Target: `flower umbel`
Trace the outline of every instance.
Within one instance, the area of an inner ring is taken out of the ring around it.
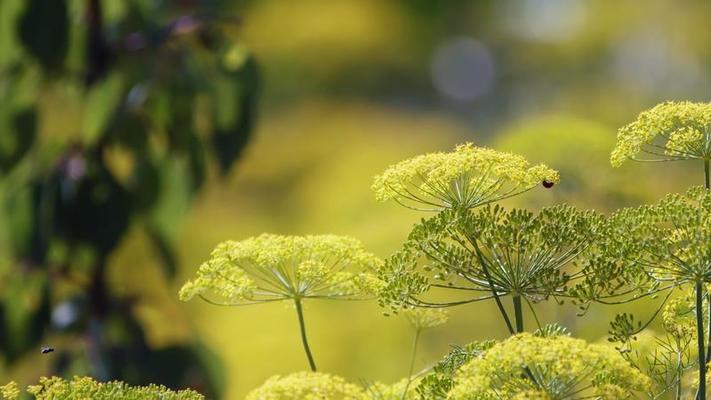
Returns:
[[[389,259],[381,270],[381,278],[386,283],[380,294],[381,303],[394,309],[410,307],[444,307],[492,299],[496,301],[505,296],[513,296],[515,309],[520,312],[521,300],[533,303],[555,296],[567,296],[568,285],[585,279],[592,271],[581,263],[576,263],[602,232],[605,225],[601,216],[591,211],[580,211],[570,206],[558,206],[543,209],[537,214],[522,210],[506,211],[498,206],[488,206],[478,210],[447,210],[428,220],[424,220],[413,229],[403,250]],[[517,313],[517,332],[523,329],[521,315]],[[514,332],[505,311],[501,311],[510,331]],[[443,292],[451,292],[458,297],[448,296],[447,300],[442,299]]]
[[[611,155],[611,162],[613,166],[620,166],[625,160],[630,159],[641,161],[666,161],[692,159],[698,159],[711,160],[711,103],[675,102],[671,101],[660,104],[649,110],[642,112],[635,121],[619,129],[617,144]]]
[[[58,400],[91,399],[132,400],[152,400],[156,399],[173,400],[205,400],[204,396],[192,390],[173,391],[164,386],[154,385],[132,387],[120,381],[104,382],[98,382],[89,377],[75,377],[71,380],[65,380],[59,377],[41,377],[38,385],[29,386],[27,392],[32,395],[38,400]]]
[[[234,305],[293,299],[325,298],[342,299],[362,298],[374,294],[378,287],[378,281],[372,273],[380,264],[379,258],[365,251],[359,241],[348,237],[332,235],[294,236],[282,236],[268,233],[241,241],[227,241],[220,244],[214,249],[209,260],[202,264],[197,272],[197,277],[184,285],[180,292],[180,299],[187,301],[197,295],[209,301],[229,305]],[[208,293],[220,299],[215,301],[208,298]]]
[[[559,181],[558,172],[544,165],[531,166],[527,160],[521,156],[472,145],[468,143],[456,147],[453,152],[445,153],[441,152],[422,155],[403,161],[388,168],[381,174],[375,177],[372,187],[379,201],[393,200],[409,208],[420,210],[435,211],[448,208],[472,208],[517,195],[543,183],[548,187]]]
[[[373,272],[379,268],[381,262],[376,256],[364,250],[360,242],[350,237],[332,235],[288,236],[263,234],[239,242],[229,241],[219,244],[213,251],[209,260],[200,266],[195,279],[187,282],[180,291],[180,298],[185,301],[197,296],[212,304],[223,305],[240,305],[289,300],[293,301],[298,318],[302,343],[312,371],[317,369],[307,341],[302,302],[307,299],[362,299],[375,295],[382,285]],[[212,299],[208,293],[219,299]]]
[[[247,394],[246,400],[366,400],[365,392],[359,387],[346,381],[340,377],[322,373],[308,372],[301,372],[283,376],[274,376],[270,378],[260,387]]]
[[[18,386],[16,382],[12,381],[0,387],[0,394],[3,400],[17,400],[20,395],[20,391]]]
[[[524,333],[512,337],[495,345],[460,368],[455,378],[455,384],[446,398],[452,400],[472,400],[512,398],[517,399],[554,399],[559,400],[589,398],[616,400],[634,397],[635,392],[646,390],[650,383],[647,377],[631,365],[610,346],[588,344],[584,341],[563,335],[542,337]]]

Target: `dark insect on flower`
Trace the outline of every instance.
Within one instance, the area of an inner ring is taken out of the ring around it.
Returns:
[[[554,186],[554,182],[552,182],[547,180],[543,180],[542,184],[544,187],[548,189]]]
[[[54,352],[54,348],[50,347],[42,347],[41,352],[43,354],[47,354],[53,352]]]

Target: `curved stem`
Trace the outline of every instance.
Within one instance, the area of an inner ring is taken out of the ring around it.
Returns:
[[[300,327],[300,331],[302,342],[311,370],[311,371],[315,372],[317,370],[310,348],[307,338],[302,306],[300,297],[294,300],[295,304]]]
[[[404,400],[406,399],[408,390],[410,385],[412,381],[412,376],[414,369],[414,367],[417,351],[421,329],[416,329],[416,331],[412,345],[410,361],[409,365],[407,382],[402,394],[401,399]]]
[[[702,311],[703,304],[704,289],[702,281],[698,281],[695,288],[696,300],[696,310],[697,334],[698,338],[697,342],[698,348],[698,361],[699,365],[698,369],[699,381],[699,386],[697,394],[697,400],[706,400],[706,356],[705,351],[703,309]]]
[[[517,333],[522,333],[524,330],[524,324],[523,317],[522,304],[520,295],[513,295],[513,303],[515,316],[516,330]]]

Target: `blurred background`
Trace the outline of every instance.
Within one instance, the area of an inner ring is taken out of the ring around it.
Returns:
[[[154,382],[174,387],[194,387],[212,398],[239,399],[271,375],[308,369],[299,343],[297,319],[286,303],[230,308],[179,302],[176,293],[218,242],[270,232],[285,234],[329,233],[354,235],[382,258],[395,251],[422,215],[391,204],[377,204],[369,188],[374,175],[399,160],[426,152],[448,150],[465,141],[517,153],[560,170],[563,182],[550,191],[536,190],[509,201],[507,205],[534,208],[563,202],[603,211],[652,201],[664,194],[702,183],[703,171],[696,163],[630,164],[613,171],[608,161],[618,128],[634,119],[639,112],[667,99],[708,101],[711,61],[710,3],[706,1],[498,0],[483,1],[373,0],[164,0],[0,0],[0,377],[28,383],[45,374],[89,374],[100,379],[122,379],[135,384]],[[375,302],[307,303],[305,312],[313,349],[320,369],[357,380],[393,382],[406,374],[412,331],[399,317],[384,317]],[[415,369],[423,368],[444,355],[452,344],[506,336],[493,304],[477,304],[454,309],[450,323],[425,333]],[[593,307],[582,320],[573,307],[539,304],[543,321],[561,321],[576,335],[595,341],[605,337],[614,308]],[[41,346],[53,346],[54,353],[40,354]],[[636,304],[642,315],[651,306]]]

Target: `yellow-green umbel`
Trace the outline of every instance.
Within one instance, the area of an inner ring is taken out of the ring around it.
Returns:
[[[32,385],[27,388],[27,393],[37,400],[73,400],[78,399],[105,400],[153,400],[157,399],[170,400],[205,400],[204,396],[192,390],[173,391],[164,386],[151,384],[147,386],[130,386],[120,381],[98,382],[89,377],[78,377],[68,380],[58,377],[41,377],[37,385]],[[3,400],[18,400],[21,395],[18,385],[13,382],[0,387],[0,394]]]
[[[611,155],[611,162],[613,166],[619,166],[628,159],[639,161],[654,161],[699,160],[703,161],[705,169],[706,187],[710,187],[709,166],[711,159],[711,103],[677,102],[672,101],[659,104],[651,109],[641,113],[635,121],[619,129],[617,144]]]
[[[521,210],[507,211],[498,205],[469,210],[455,209],[443,211],[432,218],[424,220],[413,229],[401,251],[388,259],[380,270],[380,276],[385,284],[379,294],[381,304],[394,310],[411,307],[448,307],[493,299],[510,333],[523,332],[523,304],[528,303],[533,311],[532,304],[553,297],[570,297],[569,288],[589,278],[596,271],[582,262],[604,231],[606,225],[602,216],[592,211],[581,211],[569,206],[559,206],[544,208],[537,213]],[[514,315],[511,319],[502,302],[504,297],[511,297]]]
[[[337,376],[315,372],[299,372],[285,376],[274,376],[268,379],[264,384],[247,395],[246,400],[366,400],[366,395],[361,388]]]
[[[393,200],[406,207],[418,210],[435,211],[450,208],[472,208],[520,194],[540,184],[548,188],[559,181],[558,172],[542,164],[533,166],[522,156],[468,144],[458,145],[453,152],[442,152],[426,154],[402,161],[388,168],[375,178],[372,188],[378,201]]]
[[[512,337],[494,345],[462,366],[456,374],[453,387],[445,398],[452,400],[544,399],[561,400],[590,398],[612,400],[633,398],[635,393],[646,391],[651,382],[648,377],[632,366],[614,349],[605,345],[589,344],[582,340],[569,337],[565,335],[543,336],[524,333]]]
[[[706,371],[705,365],[711,351],[711,346],[705,343],[704,322],[704,300],[708,301],[707,285],[711,282],[711,191],[699,186],[689,189],[685,194],[669,194],[656,204],[623,209],[613,214],[610,220],[613,230],[602,249],[609,268],[619,270],[629,277],[627,285],[616,289],[621,292],[631,294],[633,299],[649,296],[667,290],[667,300],[675,288],[687,288],[695,291],[694,314],[696,318],[696,334],[699,371],[699,399],[705,399]],[[613,325],[615,336],[622,338],[626,335],[634,335],[637,331],[628,329],[631,323],[629,314],[618,315]],[[623,297],[619,302],[625,301]]]
[[[672,101],[662,103],[640,114],[637,119],[619,130],[617,144],[611,155],[612,166],[618,167],[626,160],[657,162],[684,160],[695,160],[703,162],[705,189],[711,190],[711,103],[707,102]],[[697,294],[706,296],[707,306],[707,318],[711,318],[711,295],[704,292],[703,283],[707,280],[698,276],[699,266],[691,268],[687,260],[675,260],[675,249],[665,255],[673,257],[653,267],[650,264],[648,270],[656,270],[653,281],[658,282],[673,282],[680,283],[688,277],[690,282],[697,281]],[[699,357],[699,374],[700,384],[698,400],[704,400],[706,396],[705,362],[711,357],[711,323],[708,327],[708,343],[704,346],[703,319],[703,311],[696,308],[696,313],[699,317],[698,347]],[[618,214],[618,219],[629,218],[631,225],[641,218],[648,220],[645,207],[635,211],[626,211]],[[679,238],[687,235],[682,231],[670,232],[665,232]],[[677,213],[672,209],[676,207],[670,204],[668,218]],[[698,307],[702,307],[703,299],[699,298],[696,302]],[[616,323],[625,325],[619,316]],[[660,281],[660,273],[667,276]]]
[[[311,369],[315,371],[316,367],[306,336],[302,304],[303,300],[318,299],[332,299],[355,300],[374,296],[381,284],[373,273],[380,265],[381,261],[374,255],[366,251],[358,240],[344,236],[329,235],[285,236],[270,234],[264,234],[241,241],[227,241],[220,244],[214,249],[209,260],[200,266],[194,279],[187,282],[180,291],[180,299],[186,301],[196,296],[212,304],[223,305],[244,305],[280,301],[293,301],[298,317],[302,341]]]
[[[16,382],[12,381],[0,387],[0,394],[3,400],[17,400],[21,393],[19,388]]]

